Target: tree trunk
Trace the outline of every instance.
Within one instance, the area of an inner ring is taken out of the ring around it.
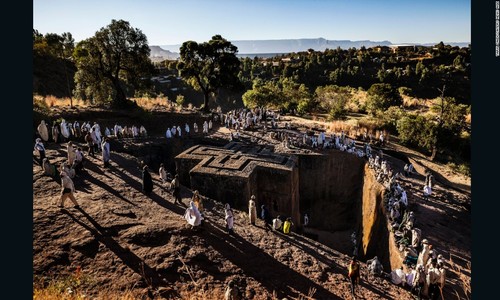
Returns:
[[[122,88],[120,83],[119,79],[113,77],[112,80],[113,85],[115,89],[116,93],[115,97],[112,104],[113,107],[118,107],[116,108],[124,107],[126,102],[126,97],[125,93]]]
[[[437,148],[438,147],[434,146],[432,148],[432,153],[430,159],[432,161],[434,161],[435,157],[437,153]]]
[[[202,111],[207,112],[209,112],[209,104],[210,96],[210,92],[205,92],[204,95],[204,103],[202,109]]]

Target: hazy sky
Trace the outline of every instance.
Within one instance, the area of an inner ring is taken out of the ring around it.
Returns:
[[[71,32],[76,42],[93,36],[95,32],[111,23],[112,19],[122,19],[130,22],[133,27],[141,29],[148,39],[149,45],[160,45],[179,44],[190,39],[201,43],[208,40],[217,33],[229,40],[314,38],[321,37],[332,40],[368,40],[377,41],[388,40],[394,43],[459,42],[471,42],[471,0],[291,0],[103,0],[33,0],[33,28],[43,34]]]

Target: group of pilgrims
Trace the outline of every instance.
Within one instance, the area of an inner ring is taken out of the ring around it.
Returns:
[[[85,142],[87,146],[87,154],[93,157],[96,152],[100,152],[102,160],[103,167],[108,167],[110,164],[110,158],[111,154],[109,141],[112,136],[116,139],[127,137],[135,138],[148,136],[144,126],[137,127],[134,125],[129,127],[116,125],[110,129],[105,127],[103,135],[100,125],[96,122],[84,122],[80,125],[79,121],[67,122],[64,118],[59,123],[55,121],[50,129],[43,119],[37,127],[38,136],[35,140],[34,151],[38,158],[38,163],[42,169],[45,175],[52,177],[57,181],[61,181],[61,198],[59,204],[60,208],[64,206],[64,202],[68,198],[74,203],[75,207],[79,207],[74,195],[75,189],[73,180],[84,168],[84,164],[85,156],[82,147],[77,146],[77,142]],[[61,162],[59,167],[52,163],[46,155],[46,151],[44,143],[48,143],[51,139],[55,143],[66,143],[66,147],[67,159]]]
[[[407,268],[405,273],[403,266],[391,271],[388,275],[394,284],[408,286],[413,294],[419,298],[426,297],[430,299],[437,299],[442,296],[442,291],[446,281],[446,271],[448,267],[444,258],[422,235],[421,229],[415,227],[416,219],[414,212],[408,209],[408,196],[400,181],[403,176],[410,177],[414,174],[414,166],[410,163],[406,163],[404,167],[404,175],[400,172],[396,172],[385,158],[382,150],[374,151],[371,145],[376,144],[381,146],[386,144],[387,138],[383,130],[376,133],[377,138],[367,131],[361,136],[362,146],[357,146],[355,140],[348,137],[344,131],[333,133],[329,136],[324,132],[318,132],[311,134],[296,132],[292,132],[290,124],[285,124],[285,130],[272,132],[270,136],[281,141],[284,147],[289,148],[293,147],[302,148],[306,147],[316,149],[336,149],[367,159],[369,167],[374,170],[375,179],[386,188],[385,201],[387,217],[391,225],[392,231]],[[225,121],[230,120],[233,129],[237,130],[252,126],[261,121],[258,115],[253,115],[249,112],[243,111],[235,115],[239,117],[237,122],[231,113]],[[422,198],[426,202],[432,194],[432,189],[434,178],[431,172],[427,170],[425,176]],[[367,262],[369,273],[373,275],[382,274],[384,269],[376,256]],[[270,222],[272,229],[289,231],[289,224],[284,230],[282,218],[278,217]],[[256,212],[251,200],[249,206],[250,223],[254,224]],[[239,127],[242,120],[244,127]],[[261,211],[266,214],[264,206]]]
[[[407,272],[403,272],[403,267],[391,271],[389,275],[393,283],[409,286],[415,295],[436,299],[441,295],[446,279],[446,262],[443,257],[422,235],[421,230],[415,226],[416,217],[413,211],[408,210],[408,197],[405,189],[401,187],[400,180],[403,176],[400,172],[394,172],[381,150],[373,151],[370,145],[373,137],[365,132],[362,138],[362,147],[357,146],[354,139],[349,138],[344,131],[327,136],[325,132],[310,135],[306,133],[291,133],[291,130],[273,132],[273,137],[282,141],[285,147],[310,147],[316,149],[336,149],[367,159],[369,167],[374,171],[376,180],[386,188],[384,202],[395,240],[404,258],[404,263],[407,267]],[[68,197],[77,207],[78,205],[74,197],[74,185],[71,179],[83,169],[84,156],[81,147],[76,147],[70,140],[82,140],[87,142],[88,154],[93,156],[95,152],[102,151],[103,166],[109,166],[110,151],[108,137],[113,135],[115,139],[147,137],[147,132],[144,126],[121,126],[117,124],[111,128],[106,127],[102,135],[99,123],[84,122],[80,125],[78,121],[68,122],[63,119],[60,124],[54,123],[50,130],[43,120],[37,128],[40,138],[36,138],[35,149],[39,154],[39,162],[46,174],[61,179],[62,186],[60,206],[64,206],[64,202]],[[234,110],[223,115],[219,110],[213,119],[237,132],[257,126],[264,119],[271,118],[271,128],[276,128],[280,117],[279,113],[258,109],[244,109]],[[202,225],[205,218],[203,204],[204,198],[195,190],[184,214],[185,221],[194,229]],[[55,143],[67,142],[67,160],[62,163],[59,169],[52,165],[45,156],[45,149],[43,142],[49,142],[49,131]],[[273,220],[266,206],[262,204],[260,216],[267,228],[289,234],[293,225],[291,218],[283,218],[278,215]],[[162,183],[167,183],[176,203],[181,203],[179,176],[172,177],[161,164],[159,174]],[[186,123],[183,129],[179,126],[168,127],[165,134],[167,139],[191,134],[190,126]],[[235,214],[227,202],[224,206],[224,220],[229,234],[234,234],[234,220]],[[248,224],[256,225],[257,210],[254,194],[248,202]],[[377,257],[367,261],[369,274],[380,275],[384,274],[382,265]],[[426,201],[431,196],[434,179],[432,173],[426,172],[423,197]],[[213,123],[211,119],[202,123],[202,131],[205,135],[212,129]],[[404,177],[410,177],[413,173],[413,165],[407,163],[404,168]],[[383,145],[387,141],[381,131],[378,135],[379,145]],[[149,173],[146,165],[143,171],[143,189]],[[198,134],[198,124],[193,122],[193,132]],[[304,225],[307,225],[309,218],[306,214]],[[146,190],[152,190],[152,184]],[[288,123],[286,128],[290,128]]]
[[[165,138],[169,139],[177,137],[178,138],[182,138],[183,134],[185,136],[190,136],[191,134],[191,129],[188,123],[185,123],[184,128],[183,130],[180,126],[176,126],[168,127],[165,133]],[[212,131],[213,125],[213,123],[211,119],[208,121],[204,121],[202,125],[202,132],[204,135],[208,134],[211,129]],[[193,130],[194,134],[198,134],[199,130],[198,124],[195,121],[193,124]]]
[[[408,196],[406,190],[400,185],[403,177],[412,177],[414,169],[411,163],[405,164],[404,175],[400,172],[394,172],[387,160],[383,159],[383,153],[380,152],[368,158],[368,165],[374,171],[376,180],[385,187],[384,204],[388,213],[387,217],[398,248],[404,258],[403,263],[407,268],[405,273],[403,266],[390,272],[391,281],[395,284],[409,287],[412,293],[420,299],[424,297],[431,299],[440,299],[446,280],[447,264],[442,254],[439,254],[437,250],[426,238],[422,238],[422,232],[416,225],[416,216],[414,212],[408,209]],[[379,259],[375,257],[367,262],[369,272],[374,275],[380,275],[384,272]],[[426,169],[424,187],[431,188],[434,182],[434,177],[430,171]],[[431,193],[424,192],[422,199],[427,200]]]
[[[79,121],[67,122],[64,118],[60,122],[54,121],[52,126],[47,125],[44,120],[41,121],[37,128],[38,133],[44,142],[51,140],[56,143],[66,142],[72,140],[78,141],[83,139],[83,141],[87,142],[86,137],[89,133],[92,139],[92,143],[96,145],[98,149],[101,149],[100,145],[104,137],[112,136],[118,139],[121,138],[143,138],[147,137],[147,132],[144,126],[142,125],[138,127],[134,125],[130,126],[123,126],[116,124],[110,128],[106,127],[102,132],[100,125],[96,122],[84,122],[80,125]]]

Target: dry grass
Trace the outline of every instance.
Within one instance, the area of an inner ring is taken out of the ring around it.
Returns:
[[[420,99],[404,95],[402,96],[403,100],[403,107],[406,108],[417,108],[421,105],[422,101]]]
[[[173,110],[177,110],[178,109],[178,105],[174,102],[168,100],[167,98],[163,97],[151,98],[145,97],[141,97],[139,98],[132,98],[131,100],[135,101],[140,107],[146,110],[150,110],[157,109],[160,107],[164,108],[171,111]]]
[[[36,95],[33,97],[34,101],[34,105],[36,103],[35,102],[40,103],[44,102],[46,106],[50,108],[55,107],[69,107],[73,102],[73,106],[85,107],[89,106],[88,103],[80,99],[71,98],[65,97],[67,98],[58,98],[54,96],[51,95],[47,96],[40,96]]]

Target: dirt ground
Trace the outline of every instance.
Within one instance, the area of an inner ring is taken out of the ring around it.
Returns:
[[[133,290],[141,299],[220,299],[228,282],[233,279],[246,299],[352,299],[346,274],[349,257],[342,252],[297,234],[286,235],[266,230],[260,219],[255,227],[248,224],[246,211],[235,211],[235,235],[227,235],[225,228],[222,204],[209,199],[205,206],[205,222],[199,230],[192,231],[182,217],[192,194],[188,188],[182,187],[182,205],[174,204],[173,197],[160,182],[157,170],[151,170],[154,182],[153,192],[147,197],[141,190],[141,172],[139,160],[134,156],[111,149],[111,167],[103,168],[99,157],[86,157],[85,170],[74,178],[76,190],[75,196],[81,208],[75,209],[68,199],[64,210],[55,206],[60,196],[60,183],[44,175],[39,165],[33,161],[33,271],[36,279],[47,282],[51,279],[77,273],[80,279],[78,289],[90,297],[102,298],[106,293],[120,293]],[[466,299],[461,282],[470,282],[471,254],[470,181],[451,174],[412,151],[401,146],[389,145],[395,150],[409,154],[414,161],[418,175],[403,179],[410,203],[417,215],[417,223],[423,234],[439,253],[443,254],[449,263],[449,274],[444,293],[446,299]],[[368,279],[363,276],[356,299],[413,299],[408,289],[399,287],[382,278]],[[419,169],[421,165],[426,166],[447,180],[438,183],[429,202],[422,202],[423,173]],[[47,143],[47,155],[52,163],[58,164],[66,159],[66,144]],[[211,134],[216,138],[226,137],[228,132],[222,129]],[[247,137],[259,143],[267,140],[251,134]],[[391,158],[391,163],[400,167],[405,163]],[[306,121],[300,126],[309,126]]]

